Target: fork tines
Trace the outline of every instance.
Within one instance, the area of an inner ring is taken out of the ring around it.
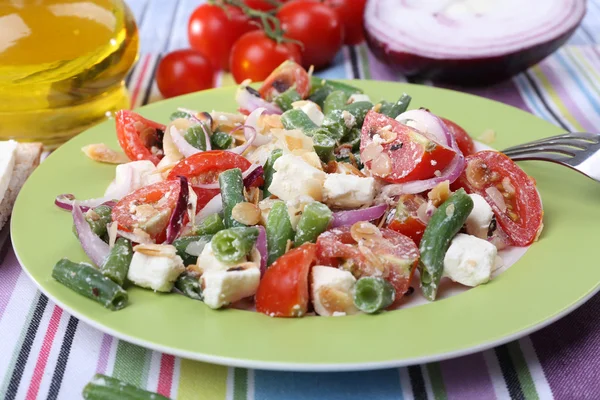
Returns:
[[[561,135],[545,138],[520,145],[511,147],[502,151],[504,153],[515,160],[532,159],[545,160],[563,162],[587,152],[597,150],[600,145],[600,135],[585,133],[570,133]]]

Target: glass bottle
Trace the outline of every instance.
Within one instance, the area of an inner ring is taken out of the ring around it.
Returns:
[[[129,107],[129,98],[123,80],[137,58],[138,48],[138,35],[136,23],[129,9],[122,0],[0,0],[0,140],[15,139],[21,141],[40,141],[52,148],[89,127],[107,118],[111,112]]]

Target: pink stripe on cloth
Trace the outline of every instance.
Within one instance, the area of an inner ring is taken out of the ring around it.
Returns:
[[[496,397],[493,384],[491,380],[487,366],[482,353],[477,353],[467,356],[440,362],[440,366],[448,400],[477,399],[495,399]]]
[[[108,335],[109,334],[104,334],[100,349],[96,372],[102,374],[106,372],[111,349],[112,342],[113,340],[112,336]]]
[[[575,119],[587,130],[594,131],[596,128],[590,121],[585,114],[576,103],[571,96],[569,89],[566,84],[566,77],[570,76],[568,71],[561,67],[553,68],[554,65],[558,65],[558,63],[554,63],[551,67],[550,62],[547,60],[539,64],[539,66],[542,72],[548,79],[550,83],[555,89],[558,95],[566,107],[572,114]],[[577,88],[571,88],[571,90],[580,90]],[[556,72],[560,72],[560,77]]]
[[[170,397],[171,390],[172,386],[175,362],[175,357],[167,354],[163,354],[161,360],[160,370],[159,374],[157,392],[163,396]]]
[[[0,266],[0,275],[3,277],[0,280],[0,320],[1,320],[7,305],[14,291],[17,282],[22,272],[20,265],[17,260],[13,248],[9,249],[3,262]]]
[[[29,388],[26,397],[27,400],[33,400],[37,398],[41,382],[44,374],[48,359],[60,321],[62,314],[62,309],[55,305],[53,312],[49,322],[48,328],[46,332],[35,368],[33,374]]]

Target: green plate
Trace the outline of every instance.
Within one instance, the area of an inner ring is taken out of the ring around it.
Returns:
[[[522,167],[537,180],[545,208],[545,228],[541,237],[516,264],[489,283],[450,298],[424,305],[381,314],[330,318],[274,319],[258,313],[232,309],[217,311],[182,296],[159,294],[137,288],[130,288],[130,305],[119,312],[112,312],[64,287],[51,278],[51,268],[62,256],[80,262],[87,259],[71,231],[72,216],[54,206],[55,195],[72,192],[79,198],[101,197],[114,175],[114,166],[100,164],[87,159],[80,149],[86,144],[102,142],[117,148],[113,122],[105,122],[74,138],[56,151],[35,171],[20,193],[12,217],[12,238],[16,252],[24,269],[46,295],[74,316],[107,333],[142,346],[187,358],[227,365],[263,369],[316,371],[373,369],[427,362],[468,354],[510,341],[549,324],[579,306],[597,291],[600,283],[600,269],[595,261],[600,219],[600,185],[566,168],[547,163],[523,163]],[[562,132],[559,128],[515,108],[474,96],[430,87],[384,82],[357,81],[352,83],[365,89],[372,99],[395,99],[404,91],[413,96],[413,107],[427,107],[435,113],[455,120],[475,136],[492,127],[498,135],[493,147],[500,148]],[[179,106],[202,110],[235,111],[234,87],[194,94],[150,105],[139,110],[146,117],[163,121]]]

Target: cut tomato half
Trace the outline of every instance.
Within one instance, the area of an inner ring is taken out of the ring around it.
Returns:
[[[373,174],[391,183],[400,183],[431,178],[439,174],[453,159],[457,155],[454,150],[443,145],[413,129],[391,118],[370,110],[366,117],[362,128],[360,149],[361,159]]]
[[[419,245],[427,224],[418,217],[418,209],[428,202],[422,195],[408,194],[399,196],[394,216],[387,227],[412,239],[416,245]]]
[[[268,101],[272,101],[276,96],[284,92],[290,88],[294,87],[300,96],[304,99],[308,96],[310,89],[310,78],[305,69],[293,61],[288,60],[283,63],[270,74],[259,89],[260,96]]]
[[[135,161],[144,160],[148,160],[157,165],[164,155],[162,148],[162,143],[165,130],[165,125],[146,119],[138,114],[128,110],[122,110],[117,112],[115,116],[117,135],[118,140],[121,147],[130,160]]]
[[[468,156],[476,152],[475,145],[474,141],[462,127],[454,122],[445,118],[441,118],[446,125],[450,132],[454,137],[456,141],[459,148],[464,156]]]

